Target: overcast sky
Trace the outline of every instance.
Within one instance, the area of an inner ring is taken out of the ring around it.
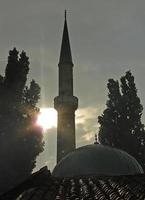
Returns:
[[[34,79],[40,84],[42,91],[41,100],[39,105],[44,107],[53,107],[53,99],[57,94],[57,82],[58,64],[63,27],[64,19],[64,9],[68,9],[68,23],[74,67],[74,86],[75,94],[79,99],[79,109],[77,113],[77,124],[76,128],[77,142],[77,146],[81,146],[90,143],[94,142],[94,135],[97,131],[97,116],[102,113],[106,103],[107,95],[106,83],[109,78],[119,79],[127,70],[131,70],[135,78],[136,85],[138,89],[138,93],[142,103],[145,107],[145,1],[143,0],[53,0],[0,0],[0,73],[4,75],[4,71],[7,61],[8,51],[14,47],[20,51],[25,50],[30,58],[30,67],[29,80]],[[56,129],[50,129],[45,135],[45,139],[46,143],[44,152],[39,159],[37,167],[38,168],[46,164],[52,169],[55,163],[56,151]],[[145,122],[145,110],[143,116],[143,122]]]

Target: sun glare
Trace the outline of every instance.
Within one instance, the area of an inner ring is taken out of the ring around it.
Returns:
[[[41,126],[42,127],[44,131],[48,129],[50,129],[54,127],[57,127],[57,113],[55,109],[53,108],[40,108],[40,114],[38,116],[37,120],[37,124]]]

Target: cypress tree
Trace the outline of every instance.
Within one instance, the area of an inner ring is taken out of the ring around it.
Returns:
[[[104,110],[102,115],[98,117],[98,121],[100,125],[98,136],[99,138],[99,142],[105,145],[109,145],[113,147],[119,148],[126,151],[137,159],[144,169],[145,163],[145,133],[144,126],[141,121],[142,111],[143,111],[143,107],[140,102],[137,92],[136,86],[134,81],[134,77],[130,71],[127,71],[125,75],[120,78],[120,83],[110,78],[107,85],[109,91],[108,95],[108,99],[106,105],[106,109]]]
[[[15,48],[9,52],[8,63],[6,67],[5,73],[5,77],[0,76],[0,159],[0,192],[3,192],[14,186],[19,183],[25,179],[29,176],[36,165],[36,158],[43,150],[43,145],[42,129],[36,125],[36,119],[39,112],[37,105],[37,103],[40,97],[40,88],[38,84],[33,80],[31,81],[30,86],[26,86],[27,77],[29,70],[29,59],[24,51],[20,54]]]

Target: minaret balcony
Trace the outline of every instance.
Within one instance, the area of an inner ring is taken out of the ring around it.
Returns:
[[[64,95],[66,96],[62,95],[64,96],[58,96],[54,98],[54,107],[57,111],[61,110],[65,108],[65,109],[69,109],[70,111],[70,109],[75,111],[78,107],[78,98],[74,96],[68,96]]]

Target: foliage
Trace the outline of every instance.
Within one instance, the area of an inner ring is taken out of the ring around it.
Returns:
[[[34,168],[36,164],[36,158],[43,150],[42,131],[40,127],[36,126],[36,118],[38,114],[39,110],[36,105],[40,97],[40,87],[33,79],[30,84],[30,87],[26,86],[27,77],[29,70],[29,61],[24,51],[19,55],[19,52],[15,48],[9,52],[8,63],[6,67],[5,73],[4,77],[0,76],[0,192],[4,191],[20,182],[29,176]]]
[[[141,121],[141,119],[143,108],[140,102],[140,100],[137,94],[137,91],[134,80],[134,77],[130,71],[127,71],[125,75],[120,78],[120,83],[110,78],[107,85],[109,91],[108,96],[108,100],[106,104],[106,108],[101,116],[98,117],[98,121],[100,125],[99,134],[98,133],[99,138],[99,142],[105,145],[108,145],[122,149],[126,151],[137,159],[145,170],[145,135],[144,126]]]

